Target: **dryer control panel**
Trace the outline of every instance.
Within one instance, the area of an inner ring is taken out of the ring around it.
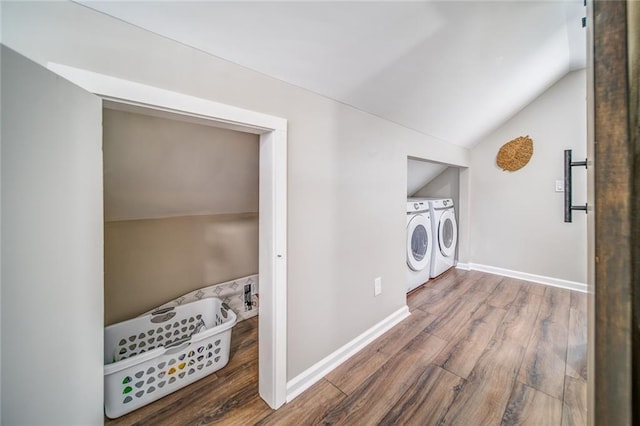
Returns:
[[[440,209],[453,208],[454,206],[453,200],[449,198],[450,199],[432,199],[431,201],[431,205],[432,209]]]

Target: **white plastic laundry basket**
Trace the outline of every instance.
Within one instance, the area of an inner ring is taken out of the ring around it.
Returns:
[[[149,314],[106,327],[104,351],[105,413],[110,418],[116,418],[158,399],[224,367],[229,359],[231,328],[236,324],[236,314],[217,298],[207,298],[180,306],[158,309]]]

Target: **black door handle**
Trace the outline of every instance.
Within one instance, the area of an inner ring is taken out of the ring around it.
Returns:
[[[587,214],[587,204],[576,206],[572,205],[572,167],[581,166],[587,167],[587,160],[575,162],[572,162],[572,150],[564,150],[564,222],[568,223],[572,222],[572,210],[583,210]]]

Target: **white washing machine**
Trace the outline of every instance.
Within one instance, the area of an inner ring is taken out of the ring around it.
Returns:
[[[429,199],[429,203],[432,222],[432,234],[434,238],[434,242],[432,252],[430,277],[436,277],[452,267],[456,265],[456,252],[458,231],[456,222],[454,204],[452,199]]]
[[[430,277],[432,250],[432,228],[429,204],[429,200],[417,198],[408,198],[407,203],[407,261],[408,271],[407,275],[408,279],[407,292],[408,292],[428,281]]]

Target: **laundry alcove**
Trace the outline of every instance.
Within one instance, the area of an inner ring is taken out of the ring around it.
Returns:
[[[468,186],[468,168],[456,165],[443,163],[411,157],[407,158],[407,197],[415,197],[422,198],[424,197],[451,198],[456,206],[456,220],[461,228],[466,225],[467,219],[465,212],[467,208]],[[459,244],[456,253],[456,258],[460,259],[459,249],[461,248]],[[462,260],[466,263],[466,258]]]

